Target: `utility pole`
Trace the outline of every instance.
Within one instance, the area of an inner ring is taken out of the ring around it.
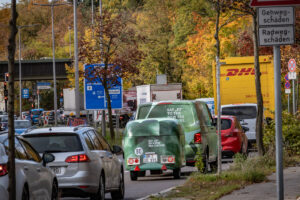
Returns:
[[[50,4],[40,4],[34,3],[34,5],[45,6],[49,6],[51,7],[51,11],[52,27],[52,45],[53,69],[53,75],[54,93],[54,110],[55,126],[57,126],[57,102],[56,79],[56,74],[55,57],[55,43],[54,26],[54,6],[67,5],[67,3],[57,3],[56,4],[57,0],[52,0]]]
[[[80,105],[79,85],[79,75],[78,58],[78,44],[77,27],[77,0],[75,0],[73,1],[74,17],[74,55],[75,73],[75,98],[76,114],[76,118],[79,118],[80,116]]]
[[[21,29],[24,28],[36,26],[39,24],[34,24],[32,25],[27,25],[17,26],[18,30],[19,47],[19,101],[20,105],[19,103],[20,115],[20,119],[22,119],[22,75],[21,71],[22,73],[21,62]]]
[[[102,18],[101,20],[102,14],[102,0],[99,0],[99,6],[100,22],[100,53],[101,51],[100,55],[102,56],[103,54],[102,37]],[[102,136],[105,137],[106,135],[106,114],[105,110],[102,110],[102,124],[101,122],[102,128]],[[105,98],[106,100],[106,97]]]

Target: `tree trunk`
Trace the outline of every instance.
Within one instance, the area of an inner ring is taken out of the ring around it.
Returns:
[[[103,84],[105,91],[106,98],[107,102],[107,105],[109,117],[109,125],[111,138],[114,142],[115,138],[114,127],[113,128],[112,114],[111,101],[108,88],[107,84],[107,80],[105,79],[104,78]]]
[[[221,13],[220,6],[220,1],[218,0],[216,4],[216,10],[217,14],[216,19],[215,35],[216,45],[215,44],[216,50],[216,70],[217,90],[217,110],[218,114],[217,125],[218,138],[217,142],[218,154],[218,174],[221,174],[222,169],[221,154],[222,147],[221,146],[221,115],[220,111],[221,106],[220,97],[220,60],[219,62],[220,56],[220,48],[219,31],[219,27],[220,11]]]
[[[14,137],[15,139],[14,126],[14,63],[15,51],[16,45],[15,40],[17,32],[16,22],[18,15],[16,9],[16,0],[11,0],[11,13],[10,28],[10,32],[8,50],[8,71],[9,75],[8,86],[8,127],[9,151],[8,165],[9,173],[9,200],[15,200],[16,198],[16,186],[15,165],[15,142]]]
[[[261,89],[261,84],[260,75],[261,77],[259,58],[259,50],[258,43],[257,30],[258,28],[256,18],[257,14],[256,10],[254,15],[252,15],[253,25],[253,39],[254,47],[255,67],[255,84],[256,88],[257,106],[256,125],[256,142],[258,150],[258,152],[260,156],[264,155],[265,152],[263,142],[263,127],[262,129],[263,123],[263,99]]]

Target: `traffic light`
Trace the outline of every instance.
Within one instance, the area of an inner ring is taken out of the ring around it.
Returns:
[[[4,99],[7,100],[8,95],[7,84],[8,83],[4,82]]]
[[[10,73],[5,73],[5,82],[8,82],[9,74]]]

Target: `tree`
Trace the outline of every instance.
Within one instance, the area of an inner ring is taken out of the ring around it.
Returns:
[[[9,135],[8,133],[9,145],[9,156],[8,160],[9,172],[9,200],[15,200],[16,198],[16,185],[15,162],[15,143],[14,120],[14,64],[14,60],[16,45],[15,41],[17,32],[17,26],[16,22],[17,20],[18,14],[16,10],[16,0],[11,0],[11,18],[9,23],[10,25],[10,32],[8,46],[8,71],[9,75],[8,88],[8,129]]]
[[[138,40],[140,39],[132,28],[128,25],[128,21],[122,14],[114,15],[110,12],[104,9],[103,15],[96,19],[97,23],[94,29],[94,38],[92,35],[92,28],[86,30],[83,38],[80,43],[79,52],[79,60],[85,64],[104,63],[103,67],[94,68],[92,71],[85,71],[85,77],[91,79],[100,81],[104,88],[105,94],[109,94],[109,89],[118,83],[117,78],[120,77],[124,78],[134,74],[138,73],[137,67],[136,67],[142,58],[142,54],[138,47]],[[111,137],[114,141],[115,137],[112,120],[112,112],[110,96],[106,95],[109,118],[109,124]]]
[[[261,82],[260,78],[261,74],[260,69],[259,56],[258,35],[257,36],[258,30],[258,25],[256,20],[257,18],[257,12],[256,8],[254,8],[250,7],[250,0],[232,0],[231,2],[227,2],[228,4],[227,6],[232,9],[241,13],[246,14],[252,16],[252,32],[254,51],[254,55],[255,63],[254,61],[255,75],[255,80],[256,92],[257,104],[256,127],[256,143],[258,148],[258,152],[260,156],[264,155],[265,151],[264,149],[263,138],[263,100],[261,88]]]

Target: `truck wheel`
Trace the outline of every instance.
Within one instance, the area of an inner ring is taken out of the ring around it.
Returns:
[[[138,176],[138,173],[134,171],[130,171],[130,175],[131,181],[136,181]]]
[[[180,179],[181,177],[181,169],[179,168],[177,168],[173,170],[173,175],[174,179]]]

